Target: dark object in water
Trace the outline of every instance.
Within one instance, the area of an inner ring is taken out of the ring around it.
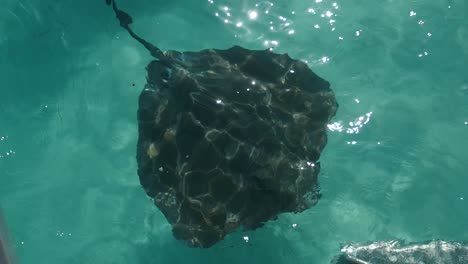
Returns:
[[[305,63],[292,59],[286,54],[280,55],[267,50],[252,51],[236,46],[226,50],[211,49],[194,52],[162,51],[134,33],[129,26],[132,21],[131,16],[118,8],[113,0],[112,6],[121,25],[156,58],[147,67],[147,83],[140,96],[138,113],[139,135],[137,150],[138,172],[142,186],[170,223],[175,237],[197,247],[210,247],[240,226],[250,230],[260,227],[265,222],[284,212],[300,212],[316,204],[320,196],[317,178],[320,169],[319,156],[326,143],[326,125],[336,112],[337,104],[329,83],[312,72]]]
[[[15,255],[13,253],[13,247],[9,235],[6,223],[0,208],[0,264],[12,264],[17,263]]]
[[[412,243],[406,244],[400,241],[378,242],[367,244],[350,244],[345,246],[341,249],[342,254],[333,260],[332,264],[417,264],[421,263],[428,264],[464,264],[468,263],[468,242],[450,242],[439,240],[435,240],[422,243]]]

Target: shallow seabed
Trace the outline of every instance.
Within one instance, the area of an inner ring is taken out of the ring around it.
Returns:
[[[307,1],[301,0],[278,1],[119,0],[119,6],[134,16],[134,30],[164,49],[195,50],[207,48],[227,48],[235,44],[254,49],[272,47],[278,52],[306,61],[315,72],[330,82],[340,105],[338,113],[330,125],[329,142],[321,158],[322,169],[320,180],[323,196],[317,206],[301,214],[285,214],[255,232],[236,232],[211,249],[191,249],[174,240],[163,216],[145,195],[136,176],[137,97],[145,82],[145,66],[152,58],[120,28],[111,10],[103,1],[39,0],[0,0],[0,202],[10,227],[21,263],[188,263],[328,263],[339,251],[341,243],[374,240],[401,239],[416,241],[432,239],[461,240],[468,238],[468,74],[468,2],[464,0]]]

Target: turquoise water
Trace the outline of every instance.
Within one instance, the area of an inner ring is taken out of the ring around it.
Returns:
[[[465,0],[309,1],[212,1],[178,0],[171,1],[119,0],[120,7],[132,14],[135,20],[134,29],[162,49],[195,50],[206,48],[227,48],[235,44],[254,49],[274,47],[275,51],[306,61],[317,74],[331,82],[341,108],[330,125],[329,142],[321,158],[322,169],[320,180],[323,196],[317,206],[300,214],[285,214],[257,231],[233,233],[211,249],[192,249],[173,239],[169,226],[163,216],[145,195],[136,176],[137,97],[145,82],[145,66],[151,59],[146,51],[121,30],[112,12],[103,1],[39,0],[0,0],[0,203],[10,228],[21,263],[212,263],[328,263],[339,251],[341,243],[400,238],[411,242],[431,239],[462,240],[468,239],[468,95],[468,4]]]

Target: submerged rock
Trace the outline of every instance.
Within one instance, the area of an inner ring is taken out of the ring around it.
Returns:
[[[468,242],[456,242],[437,240],[425,242],[404,244],[404,242],[396,241],[388,241],[359,244],[352,244],[346,245],[341,249],[342,254],[333,260],[331,264],[392,264],[396,263],[401,264],[438,264],[442,263],[447,264],[464,264],[468,263]]]
[[[250,230],[259,227],[265,222],[284,212],[300,212],[316,204],[320,196],[317,178],[320,169],[319,156],[326,144],[326,125],[336,112],[337,104],[329,83],[312,72],[305,63],[292,59],[286,54],[276,54],[269,50],[250,50],[235,46],[226,50],[211,49],[195,52],[161,51],[135,34],[129,27],[133,19],[111,2],[119,22],[134,38],[145,46],[155,58],[147,67],[147,83],[140,96],[138,114],[139,134],[137,151],[138,173],[142,186],[171,224],[175,237],[198,247],[210,247],[240,226]]]

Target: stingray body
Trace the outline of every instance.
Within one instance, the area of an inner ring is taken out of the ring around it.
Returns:
[[[326,143],[326,125],[336,112],[337,104],[329,83],[312,72],[305,63],[292,59],[286,54],[277,54],[269,50],[250,50],[237,46],[225,50],[211,49],[194,52],[162,51],[133,32],[129,26],[132,20],[128,14],[117,8],[115,1],[106,1],[112,6],[121,25],[138,41],[145,46],[155,59],[147,67],[147,83],[140,96],[138,114],[139,134],[137,150],[138,172],[142,186],[171,224],[175,237],[197,247],[210,247],[241,226],[247,229],[254,229],[283,212],[300,212],[316,204],[320,196],[318,181],[320,166],[318,159]]]

